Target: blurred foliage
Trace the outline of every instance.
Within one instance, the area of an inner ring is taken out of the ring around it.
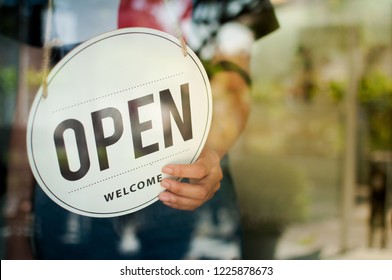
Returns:
[[[362,80],[360,84],[359,96],[359,100],[361,104],[370,106],[374,106],[381,110],[392,110],[392,78],[388,77],[385,72],[378,71],[374,71],[365,76]]]
[[[373,150],[392,150],[392,78],[388,77],[387,74],[380,71],[372,71],[363,78],[360,85],[359,94],[359,101],[362,108],[366,112],[368,120],[370,149]]]
[[[320,58],[315,54],[305,56],[303,50],[299,57],[305,61],[296,64],[298,71],[289,78],[259,83],[257,88],[254,92],[254,101],[261,104],[267,105],[286,112],[278,125],[282,129],[287,127],[287,123],[293,123],[293,118],[297,118],[296,133],[292,129],[288,129],[285,136],[292,150],[298,149],[297,153],[305,154],[322,155],[327,150],[329,155],[337,155],[341,151],[344,135],[341,127],[342,123],[338,120],[335,126],[329,122],[331,117],[336,121],[336,116],[344,114],[343,104],[349,83],[345,63],[338,59],[333,60],[326,57]],[[392,78],[388,72],[382,70],[388,51],[387,47],[377,46],[371,48],[367,51],[363,51],[365,62],[362,76],[358,85],[358,103],[367,123],[366,132],[368,139],[364,142],[369,143],[368,151],[380,150],[392,150]],[[329,143],[334,146],[325,145],[319,149],[311,149],[323,139],[330,139]],[[317,112],[321,110],[330,114],[327,119]],[[297,144],[302,142],[309,146],[299,150]],[[336,139],[332,140],[331,136],[343,138],[340,140]],[[303,65],[314,65],[311,67],[303,67]],[[267,133],[265,137],[270,138]],[[330,132],[335,129],[335,133]],[[311,61],[320,61],[316,63]]]
[[[366,71],[359,84],[358,93],[358,102],[360,107],[365,113],[367,120],[369,129],[368,134],[370,147],[370,150],[392,150],[392,78],[390,77],[384,72],[380,70]],[[331,81],[329,84],[329,93],[332,100],[337,103],[342,102],[344,98],[347,87],[346,83],[335,81]]]
[[[10,67],[12,66],[8,67],[4,67],[0,68],[0,92],[3,94],[8,95],[14,95],[17,89],[18,77],[19,74],[18,71],[16,67]],[[35,87],[40,85],[41,84],[43,75],[42,72],[29,69],[27,73],[27,83],[29,86],[33,86]]]
[[[347,88],[347,83],[343,81],[330,81],[328,87],[329,87],[329,91],[328,92],[331,99],[336,103],[338,103],[342,101],[345,95],[345,92]]]
[[[17,83],[17,78],[18,74],[17,73],[17,69],[14,67],[3,67],[5,68],[0,68],[0,90],[1,94],[7,95],[11,95],[12,94],[16,91]]]

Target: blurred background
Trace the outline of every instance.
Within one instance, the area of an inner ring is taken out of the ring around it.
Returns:
[[[231,155],[232,167],[241,202],[250,256],[256,257],[260,250],[253,250],[257,246],[263,246],[262,253],[280,259],[322,258],[331,259],[351,258],[366,259],[392,259],[391,205],[392,183],[392,1],[388,0],[315,0],[275,0],[274,2],[281,28],[266,40],[261,40],[254,48],[255,57],[252,68],[254,77],[253,106],[246,131]],[[269,240],[267,247],[256,236],[269,236],[260,239]]]
[[[245,251],[248,257],[262,259],[392,259],[392,69],[392,0],[273,0],[281,28],[255,45],[252,69],[254,83],[252,109],[246,130],[230,154],[231,166],[237,186],[244,223]],[[0,35],[0,177],[1,193],[0,204],[2,208],[4,203],[10,129],[12,125],[17,87],[19,54],[17,43]],[[4,220],[1,215],[0,226],[0,256],[4,257],[4,240],[7,232]]]

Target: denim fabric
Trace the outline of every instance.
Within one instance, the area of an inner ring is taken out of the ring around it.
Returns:
[[[203,206],[195,211],[182,211],[173,209],[164,205],[159,201],[137,212],[114,218],[94,218],[77,215],[62,208],[55,203],[37,186],[35,196],[35,229],[34,246],[37,258],[42,259],[189,259],[225,259],[240,258],[240,223],[233,186],[226,167],[224,169],[224,177],[221,188],[211,200]]]

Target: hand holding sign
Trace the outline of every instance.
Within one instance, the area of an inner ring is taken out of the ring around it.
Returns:
[[[64,208],[80,214],[97,217],[108,217],[126,214],[143,208],[158,200],[158,195],[165,189],[160,185],[170,179],[173,187],[183,183],[174,182],[183,176],[197,179],[199,184],[205,187],[205,182],[220,177],[213,174],[216,170],[205,164],[206,160],[200,159],[201,163],[189,166],[196,161],[203,149],[210,127],[212,111],[212,101],[209,81],[202,65],[196,55],[188,48],[188,55],[184,57],[177,39],[165,33],[145,28],[130,28],[115,31],[93,38],[73,50],[53,69],[48,78],[48,98],[42,98],[42,90],[37,94],[30,113],[27,138],[30,165],[37,181],[46,194]],[[185,194],[168,187],[169,192],[162,196],[169,195],[175,208],[191,209],[210,196],[211,190],[206,191],[206,196],[194,195],[195,185],[190,183]],[[162,173],[161,168],[172,163],[173,172],[170,177]],[[200,168],[206,170],[198,175],[193,175]],[[193,206],[184,206],[190,198]],[[208,151],[202,156],[214,154]]]
[[[201,154],[198,160],[194,164],[182,165],[169,165],[163,168],[164,173],[177,177],[186,178],[190,178],[189,183],[182,182],[168,179],[162,179],[161,185],[168,191],[160,194],[159,199],[169,206],[177,209],[186,210],[194,210],[210,199],[220,187],[220,182],[222,178],[222,171],[220,167],[220,160],[218,154],[214,151],[206,147]]]

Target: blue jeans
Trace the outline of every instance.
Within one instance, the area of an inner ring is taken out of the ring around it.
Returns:
[[[224,174],[220,189],[211,200],[195,211],[183,211],[170,208],[158,201],[151,205],[135,213],[113,218],[95,218],[78,215],[70,212],[57,205],[37,186],[35,196],[35,228],[34,245],[36,257],[40,259],[188,259],[225,259],[240,258],[241,245],[240,230],[240,219],[233,184],[224,158],[222,162]]]

